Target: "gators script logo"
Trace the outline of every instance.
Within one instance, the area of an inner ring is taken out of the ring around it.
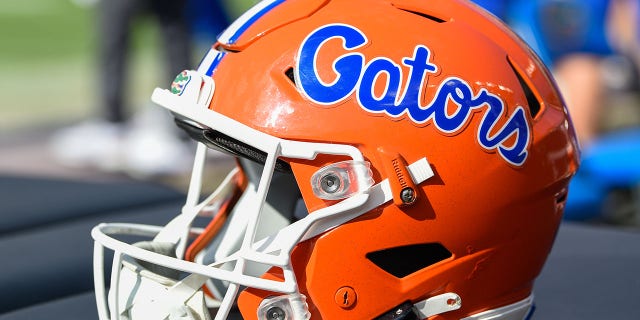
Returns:
[[[463,128],[470,118],[474,110],[483,108],[483,115],[476,136],[481,147],[488,151],[497,151],[504,160],[515,166],[522,166],[527,158],[529,141],[531,137],[530,129],[524,108],[519,105],[501,127],[497,127],[498,120],[502,118],[506,110],[504,103],[501,98],[483,88],[475,93],[468,83],[457,77],[449,77],[440,84],[431,102],[426,105],[419,105],[427,73],[437,73],[438,66],[430,62],[430,49],[426,46],[417,44],[411,57],[404,57],[401,63],[408,69],[409,75],[406,83],[402,83],[404,71],[400,64],[386,57],[376,57],[368,61],[356,50],[369,42],[365,34],[353,26],[342,24],[329,24],[316,29],[304,40],[299,50],[295,76],[302,93],[311,100],[322,105],[333,105],[355,94],[359,106],[367,112],[385,114],[391,117],[398,118],[405,115],[416,124],[423,124],[430,121],[440,132],[447,134],[454,133]],[[333,65],[337,78],[331,82],[327,82],[320,78],[316,65],[316,60],[324,44],[331,39],[342,39],[345,54],[335,58]],[[383,93],[376,95],[373,89],[378,77],[383,72],[387,77],[386,87]],[[453,114],[449,114],[446,106],[453,102],[458,108]],[[515,134],[515,142],[507,143]]]

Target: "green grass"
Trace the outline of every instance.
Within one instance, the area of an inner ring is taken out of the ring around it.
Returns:
[[[53,127],[86,118],[97,112],[97,95],[96,42],[98,35],[96,31],[96,8],[79,6],[71,0],[3,0],[0,13],[0,132],[39,127]],[[166,86],[173,76],[164,74],[157,30],[152,20],[143,19],[135,25],[130,61],[130,94],[127,101],[133,109],[148,105],[149,97],[155,86]],[[256,0],[224,0],[232,15],[238,15]],[[201,57],[202,52],[195,52],[194,63]]]
[[[0,104],[0,128],[7,130],[44,124],[44,122],[61,120],[65,115],[78,114],[82,111],[81,104],[87,104],[92,88],[87,80],[89,73],[89,54],[93,49],[93,44],[87,29],[91,19],[91,12],[72,5],[70,1],[60,0],[5,0],[0,9],[0,72],[0,88],[3,92]]]
[[[89,8],[78,7],[68,0],[4,0],[0,10],[0,88],[2,95],[0,106],[0,129],[7,130],[47,125],[58,122],[64,123],[87,115],[94,102],[93,56],[95,51],[94,12]]]
[[[18,63],[26,63],[33,60],[53,60],[86,54],[92,50],[93,44],[87,30],[91,23],[93,14],[90,10],[73,5],[70,0],[4,0],[0,10],[0,50],[0,61],[6,62],[11,61]]]
[[[237,17],[253,5],[258,2],[260,1],[258,0],[223,0],[222,2],[231,16],[235,16]]]

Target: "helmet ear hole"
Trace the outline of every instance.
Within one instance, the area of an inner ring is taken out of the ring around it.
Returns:
[[[377,266],[385,271],[398,278],[402,278],[442,261],[452,257],[452,253],[440,243],[424,243],[391,248],[368,253],[366,257]]]

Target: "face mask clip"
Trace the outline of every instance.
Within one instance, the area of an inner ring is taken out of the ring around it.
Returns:
[[[373,180],[369,162],[363,161],[358,161],[348,160],[328,165],[318,170],[311,178],[311,184],[314,194],[319,198],[326,200],[339,200],[344,199],[370,188],[373,184]]]

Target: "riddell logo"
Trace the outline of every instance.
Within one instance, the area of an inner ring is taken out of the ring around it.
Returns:
[[[505,105],[500,97],[489,92],[484,88],[475,93],[467,82],[457,77],[449,77],[440,84],[431,102],[425,106],[419,105],[427,74],[438,72],[438,66],[430,62],[431,52],[426,45],[416,45],[412,56],[402,58],[402,65],[386,57],[375,57],[367,62],[364,55],[356,50],[368,43],[365,34],[353,26],[342,24],[329,24],[317,29],[307,36],[299,50],[295,76],[302,93],[309,99],[321,105],[333,105],[350,97],[354,94],[360,107],[368,112],[386,115],[395,118],[406,116],[416,124],[432,123],[440,131],[445,134],[451,134],[463,129],[470,119],[475,110],[485,109],[476,135],[479,143],[485,150],[498,152],[502,158],[512,165],[521,166],[526,161],[531,134],[525,111],[521,106],[517,107],[501,128],[495,127],[506,111]],[[342,39],[345,53],[335,58],[333,65],[337,77],[330,82],[320,78],[316,62],[324,43],[334,39]],[[376,94],[373,89],[381,74],[387,74],[386,86],[382,94]],[[455,112],[449,115],[448,106],[452,103],[456,105]],[[406,84],[402,84],[403,75],[408,70],[409,74]]]

